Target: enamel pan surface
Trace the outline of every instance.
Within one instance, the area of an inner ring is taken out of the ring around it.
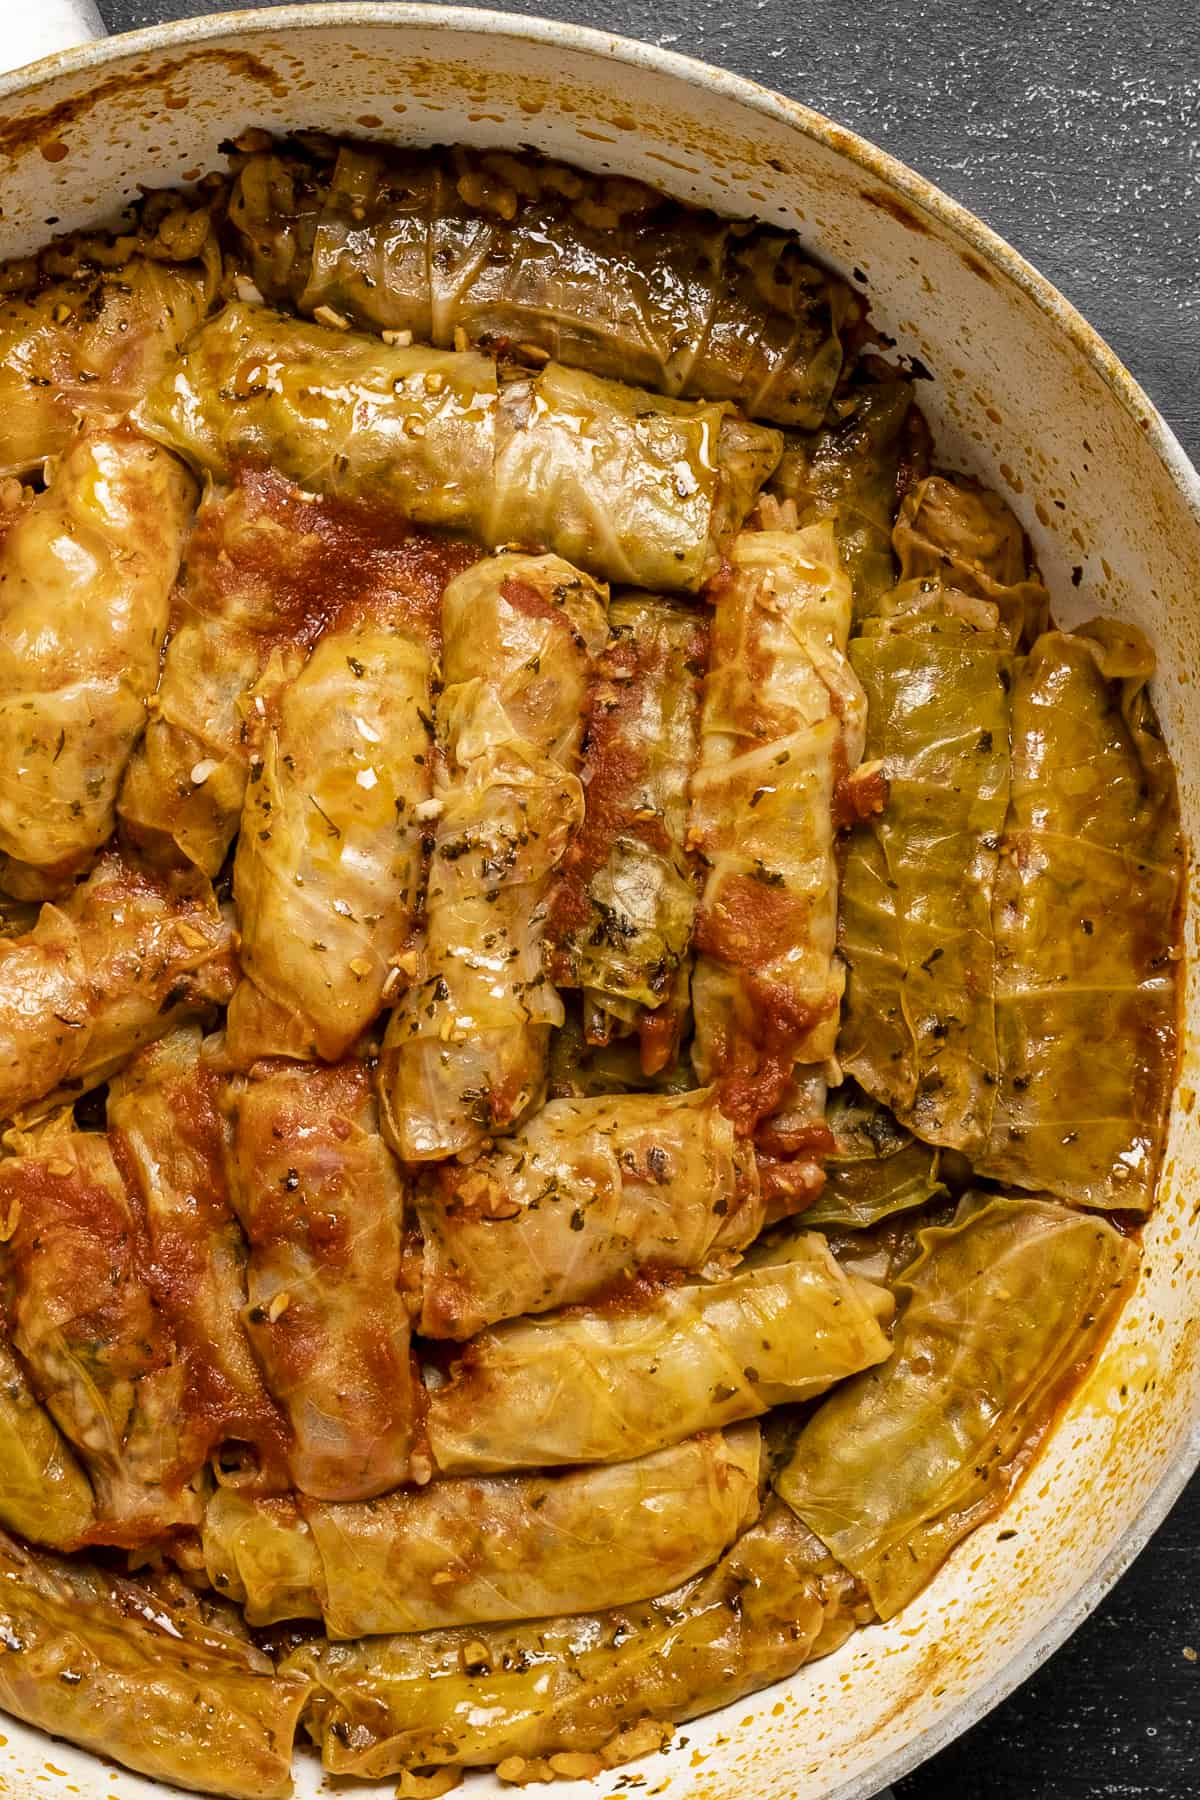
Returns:
[[[0,256],[30,250],[50,232],[102,219],[138,187],[188,181],[220,162],[218,143],[251,124],[279,131],[302,126],[412,143],[526,144],[594,168],[620,170],[702,204],[795,228],[813,252],[848,276],[862,272],[877,324],[931,374],[920,393],[943,460],[972,471],[1011,500],[1031,537],[1062,622],[1115,612],[1146,629],[1159,655],[1157,702],[1180,774],[1186,832],[1195,842],[1200,814],[1200,482],[1167,427],[1107,347],[1053,288],[987,228],[905,167],[829,121],[747,81],[657,49],[566,25],[485,12],[398,4],[346,4],[219,15],[90,45],[0,80]],[[1200,1461],[1200,1118],[1194,1110],[1197,1063],[1188,1033],[1160,1206],[1147,1230],[1144,1276],[1099,1364],[1005,1517],[962,1545],[928,1592],[889,1624],[857,1634],[837,1656],[684,1731],[676,1746],[643,1769],[649,1791],[700,1800],[865,1800],[977,1720],[1060,1644],[1130,1564]],[[0,1767],[9,1795],[161,1796],[165,1791],[6,1721]],[[1195,906],[1189,912],[1189,1020],[1198,1020]],[[559,1784],[562,1800],[613,1792],[620,1770],[595,1784]],[[298,1792],[322,1791],[316,1762],[298,1757]],[[468,1784],[477,1796],[499,1792],[489,1776]]]

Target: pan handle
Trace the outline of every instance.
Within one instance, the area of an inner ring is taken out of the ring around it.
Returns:
[[[10,72],[56,52],[75,47],[105,35],[105,28],[93,0],[16,0],[0,34],[0,72]]]

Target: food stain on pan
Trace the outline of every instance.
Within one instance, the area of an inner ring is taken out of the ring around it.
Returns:
[[[907,203],[896,195],[882,190],[860,189],[862,199],[868,204],[918,235],[930,236],[930,228]]]
[[[1145,1342],[1120,1344],[1103,1356],[1080,1390],[1075,1402],[1075,1410],[1118,1419],[1157,1384],[1161,1365],[1158,1349]]]
[[[976,256],[972,253],[967,251],[959,251],[960,260],[966,268],[980,279],[990,285],[994,285],[995,278],[991,270]]]
[[[62,161],[69,152],[63,138],[65,132],[107,101],[122,101],[166,85],[201,64],[219,64],[231,81],[247,80],[265,86],[275,98],[287,98],[287,90],[276,71],[250,52],[213,48],[194,52],[185,57],[150,68],[123,70],[46,109],[0,123],[0,155],[16,156],[36,145],[47,161]],[[163,104],[184,109],[190,103],[166,98]]]

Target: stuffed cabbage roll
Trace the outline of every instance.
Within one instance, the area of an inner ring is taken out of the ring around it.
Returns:
[[[851,839],[843,876],[841,948],[849,973],[839,1049],[842,1066],[924,1140],[973,1154],[985,1143],[999,1066],[995,1029],[995,976],[991,910],[1010,782],[1009,695],[1016,665],[1008,633],[985,617],[979,628],[957,611],[931,609],[897,616],[851,646],[851,657],[868,699],[867,756],[880,759],[889,784],[890,802],[879,817],[859,827]]]
[[[422,524],[466,531],[490,547],[514,543],[558,552],[600,577],[677,591],[694,591],[718,566],[723,545],[741,523],[781,454],[780,434],[745,422],[726,404],[675,401],[549,364],[537,374],[499,382],[495,363],[476,352],[398,346],[234,303],[198,332],[179,363],[152,391],[138,415],[144,427],[214,476],[227,480],[239,465],[270,463],[290,479],[327,495],[380,503]]]
[[[35,1140],[18,1140],[19,1153],[0,1161],[0,1217],[8,1221],[0,1250],[0,1290],[13,1341],[39,1396],[82,1460],[96,1492],[98,1519],[90,1534],[94,1541],[137,1546],[179,1526],[194,1526],[201,1520],[200,1463],[186,1429],[185,1372],[144,1275],[144,1237],[141,1223],[104,1134],[71,1132],[69,1125],[50,1127]]]
[[[1047,1200],[979,1195],[964,1200],[952,1226],[922,1231],[919,1255],[899,1281],[903,1303],[893,1353],[886,1366],[858,1377],[820,1407],[801,1433],[794,1457],[777,1481],[779,1493],[843,1564],[865,1582],[879,1616],[889,1619],[925,1586],[957,1542],[999,1511],[1033,1459],[1082,1369],[1099,1348],[1138,1270],[1137,1246],[1105,1223]]]
[[[512,1781],[588,1776],[665,1745],[673,1722],[689,1719],[784,1678],[814,1656],[827,1654],[844,1642],[864,1613],[859,1589],[831,1566],[818,1541],[776,1500],[711,1569],[658,1600],[619,1610],[512,1626],[398,1636],[344,1645],[319,1643],[302,1646],[286,1658],[282,1668],[316,1682],[306,1721],[329,1771],[377,1779],[409,1769],[499,1764],[500,1778]]]
[[[630,1459],[697,1433],[758,1415],[775,1405],[811,1398],[853,1372],[887,1358],[890,1346],[878,1320],[891,1310],[885,1292],[847,1279],[817,1235],[798,1237],[730,1278],[707,1284],[657,1285],[647,1280],[614,1292],[606,1304],[494,1326],[467,1345],[445,1381],[429,1391],[428,1432],[434,1463],[447,1474]]]
[[[230,998],[234,979],[230,926],[217,907],[209,883],[201,877],[173,881],[157,877],[109,852],[63,907],[43,906],[34,929],[23,936],[0,939],[0,1121],[33,1107],[45,1113],[56,1093],[76,1094],[105,1080],[141,1046]]]
[[[997,960],[997,1040],[1001,1072],[985,1147],[976,1159],[980,1173],[1090,1205],[1150,1211],[1158,1178],[1176,1069],[1184,850],[1174,772],[1145,688],[1154,671],[1154,653],[1136,628],[1098,619],[1074,633],[1050,632],[1038,639],[1017,677],[1012,698],[1012,791],[993,912]]]
[[[232,1079],[225,1102],[233,1127],[229,1169],[231,1198],[248,1240],[246,1329],[271,1391],[286,1413],[293,1434],[290,1454],[292,1481],[301,1492],[325,1500],[359,1500],[387,1491],[417,1472],[412,1456],[417,1398],[409,1354],[409,1319],[400,1289],[404,1197],[398,1171],[379,1135],[369,1073],[363,1064],[346,1063],[333,1068],[264,1065],[258,1080]]]
[[[285,1800],[290,1793],[293,1737],[312,1683],[297,1672],[278,1673],[269,1657],[255,1647],[233,1610],[202,1603],[176,1580],[135,1581],[79,1562],[38,1555],[0,1534],[0,1692],[0,1708],[32,1725],[160,1781],[245,1800]]]
[[[29,293],[6,293],[0,300],[0,476],[26,473],[68,449],[82,418],[95,424],[124,417],[164,372],[179,347],[206,312],[213,284],[207,271],[135,258],[119,269],[104,271],[91,264],[60,281],[42,281]]]
[[[95,1502],[90,1484],[52,1419],[38,1402],[19,1363],[5,1340],[0,1336],[0,1524],[32,1542],[70,1550],[88,1537],[95,1522]],[[8,1228],[0,1219],[0,1234]]]
[[[746,422],[726,405],[672,400],[550,363],[536,376],[508,379],[500,391],[495,465],[485,513],[478,527],[486,544],[544,545],[603,579],[664,591],[693,592],[719,570],[725,548],[742,524],[779,459],[783,440],[778,432]]]
[[[672,1098],[644,1095],[549,1102],[520,1132],[469,1163],[437,1168],[417,1190],[416,1209],[423,1237],[421,1332],[429,1337],[467,1338],[497,1320],[549,1310],[591,1296],[630,1271],[645,1267],[697,1270],[722,1252],[739,1251],[756,1238],[764,1221],[753,1152],[738,1142],[711,1089]]]
[[[301,672],[277,694],[254,738],[256,754],[246,795],[234,869],[234,895],[240,918],[242,979],[228,1011],[226,1048],[231,1061],[245,1068],[262,1056],[318,1057],[333,1063],[348,1053],[382,1007],[384,987],[411,945],[422,888],[425,822],[431,797],[433,621],[415,593],[398,592],[352,599],[348,618],[327,628]]]
[[[369,328],[403,330],[446,347],[458,341],[505,344],[533,362],[551,357],[601,375],[630,379],[660,392],[736,400],[752,415],[810,428],[820,424],[844,360],[838,329],[858,322],[859,301],[842,283],[811,265],[794,236],[760,224],[753,226],[693,210],[626,178],[587,174],[527,152],[394,151],[343,144],[331,168],[273,152],[253,154],[241,164],[228,208],[261,293],[310,313],[325,308]]]
[[[196,1463],[210,1458],[219,1482],[277,1492],[289,1486],[287,1432],[280,1412],[268,1394],[241,1322],[247,1303],[245,1242],[229,1201],[225,1170],[229,1128],[219,1109],[220,1077],[202,1053],[199,1027],[182,1027],[141,1052],[109,1085],[107,1116],[113,1150],[141,1198],[146,1234],[146,1273],[156,1307],[170,1328],[185,1371],[185,1428]]]
[[[666,1591],[714,1561],[758,1515],[759,1427],[745,1424],[723,1434],[709,1433],[629,1463],[556,1473],[449,1480],[351,1505],[258,1500],[223,1491],[210,1502],[204,1525],[204,1552],[210,1579],[219,1592],[243,1604],[249,1624],[321,1616],[333,1638],[550,1615],[632,1602]]]
[[[676,1056],[688,1003],[690,945],[696,907],[695,881],[685,848],[688,787],[698,747],[699,681],[707,662],[707,623],[697,614],[656,598],[637,596],[614,600],[608,615],[613,635],[589,698],[583,774],[587,804],[582,829],[567,854],[549,922],[550,969],[556,983],[582,988],[588,1037],[599,1043],[637,1029],[646,1073],[655,1074]]]
[[[844,976],[835,953],[837,911],[836,818],[850,774],[859,764],[865,727],[863,694],[845,655],[851,608],[850,584],[840,565],[830,524],[797,530],[744,533],[734,542],[730,577],[716,586],[709,675],[705,679],[700,762],[692,784],[690,838],[706,869],[696,933],[698,956],[692,987],[696,1034],[692,1057],[701,1081],[720,1080],[726,1106],[744,1131],[781,1105],[795,1064],[824,1063],[833,1053]]]
[[[1017,649],[1045,605],[1044,589],[1026,576],[1021,529],[998,497],[932,476],[906,497],[895,534],[905,581],[885,599],[850,647],[851,662],[867,696],[867,757],[880,761],[891,793],[887,807],[851,836],[842,879],[840,948],[849,976],[837,1055],[846,1071],[923,1140],[977,1156],[987,1141],[1000,1064],[996,1035],[996,965],[992,910],[1011,780],[1010,718]]]
[[[196,491],[191,476],[173,456],[130,431],[81,436],[65,451],[45,492],[26,498],[12,514],[0,514],[0,879],[10,891],[39,899],[63,888],[113,833],[116,795],[126,762],[146,722],[146,702],[156,686],[171,592]]]
[[[118,808],[126,833],[156,861],[190,861],[215,877],[238,828],[253,750],[254,729],[277,690],[297,674],[312,646],[350,594],[420,593],[435,601],[446,581],[472,558],[470,550],[413,530],[377,508],[314,497],[267,470],[242,469],[228,490],[214,489],[201,502],[173,606],[171,634],[148,726],[126,772]]]
[[[866,369],[838,404],[835,419],[810,435],[787,434],[784,453],[770,484],[770,494],[793,503],[800,526],[828,519],[832,523],[842,562],[852,582],[855,619],[870,615],[895,582],[892,531],[901,492],[922,469],[924,449],[920,417],[913,404],[913,383],[884,366]]]
[[[959,476],[932,475],[913,486],[903,499],[894,533],[894,546],[900,562],[902,581],[920,581],[990,602],[999,608],[1000,622],[1014,642],[1030,643],[1045,627],[1048,611],[1047,592],[1031,569],[1027,542],[1019,521],[1002,497]]]
[[[433,806],[436,822],[425,907],[425,938],[420,975],[390,1020],[379,1074],[390,1141],[406,1161],[432,1161],[470,1148],[492,1133],[509,1129],[542,1097],[549,1029],[563,1019],[561,1003],[543,971],[543,940],[552,879],[583,812],[582,788],[576,774],[586,694],[594,660],[607,641],[606,593],[560,558],[508,554],[482,561],[450,582],[443,599],[444,688],[437,705],[438,759]]]

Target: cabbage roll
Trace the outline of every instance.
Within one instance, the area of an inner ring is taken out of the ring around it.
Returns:
[[[831,525],[825,523],[800,530],[745,533],[734,542],[729,578],[716,585],[709,674],[705,679],[700,762],[692,784],[690,835],[706,870],[697,926],[698,957],[693,982],[696,1071],[703,1082],[720,1079],[725,1105],[744,1131],[781,1105],[795,1064],[824,1063],[833,1054],[844,977],[835,952],[837,911],[836,814],[861,755],[865,720],[863,694],[845,656],[851,609],[850,584],[840,565]]]
[[[740,525],[781,453],[780,433],[745,422],[726,404],[675,401],[549,364],[537,374],[499,381],[495,363],[477,352],[398,346],[234,303],[198,332],[179,363],[152,391],[138,415],[143,427],[212,475],[226,480],[242,463],[272,464],[285,476],[321,493],[384,505],[422,524],[460,530],[493,547],[514,543],[558,552],[601,578],[675,591],[693,591],[718,567],[723,546]]]
[[[55,1093],[74,1095],[107,1079],[141,1046],[228,999],[234,985],[230,927],[217,908],[210,885],[201,876],[178,881],[156,877],[109,852],[63,907],[43,906],[34,930],[20,937],[0,938],[0,1121],[36,1106],[46,1112]]]
[[[903,499],[893,536],[903,581],[920,581],[990,602],[999,609],[1001,623],[1013,641],[1028,644],[1046,627],[1049,596],[1031,568],[1028,545],[1021,525],[1006,502],[998,494],[975,485],[968,478],[933,475],[913,486]]]
[[[717,1559],[758,1514],[759,1427],[743,1424],[724,1434],[709,1433],[629,1463],[555,1473],[449,1480],[355,1504],[258,1500],[223,1491],[210,1502],[204,1524],[204,1551],[210,1579],[219,1592],[243,1604],[249,1624],[322,1615],[333,1639],[548,1615],[633,1602],[666,1591]]]
[[[895,582],[892,531],[901,491],[921,465],[922,449],[910,381],[882,367],[859,379],[838,405],[846,412],[811,435],[787,434],[783,456],[770,484],[771,495],[794,504],[799,525],[808,525],[827,518],[832,523],[842,562],[851,580],[856,620],[870,615]]]
[[[427,1426],[434,1463],[447,1474],[631,1459],[691,1435],[758,1415],[775,1405],[811,1398],[852,1373],[886,1358],[890,1346],[877,1317],[891,1310],[887,1294],[845,1277],[818,1235],[799,1238],[729,1278],[711,1283],[672,1286],[645,1281],[614,1292],[606,1304],[495,1326],[467,1345],[445,1381],[430,1390]]]
[[[433,630],[416,593],[366,594],[361,611],[352,601],[346,621],[327,628],[301,672],[276,696],[254,738],[256,754],[246,795],[234,869],[234,892],[241,928],[240,959],[244,977],[228,1010],[227,1049],[231,1061],[245,1068],[262,1056],[318,1057],[334,1063],[349,1052],[381,1008],[385,985],[408,953],[421,897],[425,824],[431,793]]]
[[[1072,634],[1056,631],[1040,636],[1017,676],[1012,698],[1013,787],[992,911],[997,955],[997,1042],[1001,1069],[986,1146],[975,1160],[979,1172],[1022,1187],[1042,1188],[1085,1205],[1150,1211],[1158,1179],[1175,1076],[1184,858],[1174,772],[1145,688],[1154,671],[1154,653],[1137,629],[1098,619]]]
[[[229,1200],[225,1169],[229,1128],[219,1109],[221,1080],[202,1053],[199,1027],[182,1027],[140,1053],[109,1085],[107,1116],[112,1148],[142,1199],[147,1247],[146,1272],[156,1306],[171,1330],[185,1369],[186,1427],[197,1463],[211,1458],[219,1482],[276,1492],[288,1487],[287,1435],[281,1414],[269,1396],[242,1326],[246,1304],[246,1244]]]
[[[899,1280],[904,1303],[891,1358],[883,1368],[859,1376],[821,1406],[801,1433],[794,1457],[776,1482],[780,1494],[844,1565],[865,1582],[880,1617],[889,1619],[925,1586],[957,1542],[998,1512],[1028,1469],[1080,1372],[1102,1344],[1138,1270],[1138,1248],[1103,1222],[1047,1200],[979,1195],[964,1200],[952,1226],[920,1232],[920,1254]]]
[[[112,421],[126,415],[167,368],[181,344],[207,311],[212,284],[205,271],[137,258],[110,272],[86,266],[66,280],[43,282],[30,293],[8,293],[0,299],[0,476],[26,473],[67,450],[82,418],[90,422]]]
[[[95,1522],[95,1502],[90,1484],[52,1419],[39,1403],[20,1364],[5,1340],[0,1336],[0,1525],[32,1542],[70,1550],[88,1537]],[[0,1220],[0,1232],[7,1228]]]
[[[999,1066],[995,1026],[995,959],[991,925],[992,903],[1009,792],[1009,694],[1016,664],[1007,634],[998,628],[979,629],[949,610],[897,618],[894,627],[855,640],[850,655],[868,699],[868,756],[882,760],[891,796],[882,814],[853,833],[844,867],[840,950],[849,971],[839,1050],[841,1066],[924,1140],[974,1154],[985,1144]]]
[[[73,1132],[55,1125],[33,1140],[18,1140],[19,1152],[0,1162],[0,1219],[8,1220],[0,1250],[0,1290],[13,1344],[28,1370],[35,1390],[83,1462],[96,1492],[98,1521],[89,1534],[93,1541],[137,1546],[177,1527],[197,1525],[201,1518],[200,1463],[186,1429],[186,1374],[144,1274],[144,1231],[104,1134]]]
[[[0,879],[10,891],[39,899],[63,888],[113,834],[116,796],[126,762],[146,722],[146,702],[156,686],[171,592],[196,491],[191,476],[171,454],[129,431],[76,438],[55,468],[50,487],[0,518]]]
[[[225,1101],[233,1126],[229,1171],[231,1198],[249,1243],[245,1327],[270,1389],[291,1423],[291,1480],[301,1492],[323,1500],[358,1500],[382,1493],[411,1476],[416,1400],[409,1350],[409,1318],[400,1290],[404,1198],[399,1173],[379,1135],[368,1070],[356,1062],[329,1068],[264,1064],[258,1080],[232,1079]]]
[[[886,1108],[871,1100],[853,1081],[847,1081],[831,1095],[825,1118],[834,1141],[824,1160],[825,1186],[812,1205],[804,1210],[804,1225],[811,1228],[842,1230],[866,1229],[894,1214],[923,1206],[947,1192],[939,1176],[940,1152],[924,1144],[903,1128]]]
[[[726,405],[659,398],[642,390],[550,364],[537,375],[508,380],[501,390],[496,432],[496,458],[488,504],[478,527],[486,544],[544,545],[601,578],[666,591],[693,592],[720,569],[724,549],[745,520],[782,450],[780,433],[744,421]]]
[[[426,933],[420,976],[389,1021],[380,1071],[385,1123],[394,1147],[406,1161],[432,1160],[469,1149],[493,1132],[508,1130],[543,1096],[548,1031],[563,1018],[562,1006],[543,969],[543,938],[552,880],[583,813],[582,788],[575,773],[592,662],[606,644],[605,592],[559,558],[503,554],[477,564],[450,582],[443,599],[443,691],[437,703],[438,759],[433,806],[436,822],[426,899]]]
[[[176,1580],[135,1581],[85,1564],[36,1554],[0,1534],[0,1702],[3,1711],[156,1780],[246,1800],[285,1800],[291,1792],[291,1758],[295,1729],[312,1684],[296,1672],[278,1673],[270,1658],[255,1647],[233,1610],[201,1602]]]
[[[750,415],[810,428],[820,424],[844,360],[839,328],[857,322],[860,302],[841,282],[811,265],[795,237],[761,224],[749,225],[691,209],[626,178],[587,174],[527,152],[394,151],[343,144],[331,169],[274,153],[252,154],[240,166],[228,210],[261,293],[310,313],[324,308],[367,328],[405,330],[446,348],[458,341],[504,344],[534,362],[548,358],[664,392],[738,401]]]
[[[884,811],[852,834],[842,877],[840,947],[849,974],[838,1053],[843,1068],[923,1140],[976,1156],[987,1142],[1000,1058],[996,1037],[996,962],[992,910],[1011,781],[1010,718],[1017,649],[1045,605],[1044,589],[1026,577],[1021,529],[998,498],[933,476],[906,497],[895,533],[904,578],[850,646],[851,661],[868,699],[867,758],[880,760],[891,796]]]
[[[699,679],[707,664],[707,624],[699,615],[652,596],[632,596],[613,601],[609,615],[613,636],[589,698],[583,776],[586,789],[585,822],[566,859],[549,921],[550,968],[556,983],[582,988],[588,1037],[600,1043],[637,1029],[646,1073],[655,1074],[677,1055],[688,1003],[690,946],[696,906],[693,874],[685,848],[688,787],[698,747]]]
[[[515,1781],[591,1775],[666,1744],[671,1725],[733,1702],[791,1674],[808,1660],[838,1648],[864,1614],[856,1584],[833,1568],[817,1540],[776,1500],[710,1570],[655,1601],[603,1613],[547,1620],[531,1626],[476,1628],[337,1644],[304,1644],[281,1665],[316,1682],[306,1721],[328,1771],[376,1779],[411,1769],[499,1764],[500,1778]]]
[[[439,1167],[417,1191],[416,1208],[423,1236],[421,1333],[431,1337],[467,1338],[497,1320],[543,1311],[586,1298],[638,1267],[699,1269],[722,1252],[739,1251],[757,1237],[764,1219],[753,1152],[738,1142],[711,1089],[671,1098],[641,1095],[550,1102],[519,1132],[467,1164]]]
[[[215,877],[238,828],[253,749],[253,728],[280,687],[298,673],[315,641],[352,594],[439,593],[445,581],[471,558],[467,549],[412,530],[380,509],[314,497],[269,471],[243,469],[228,490],[214,489],[201,502],[173,606],[172,628],[150,721],[126,773],[117,807],[127,834],[156,861],[189,861]]]

